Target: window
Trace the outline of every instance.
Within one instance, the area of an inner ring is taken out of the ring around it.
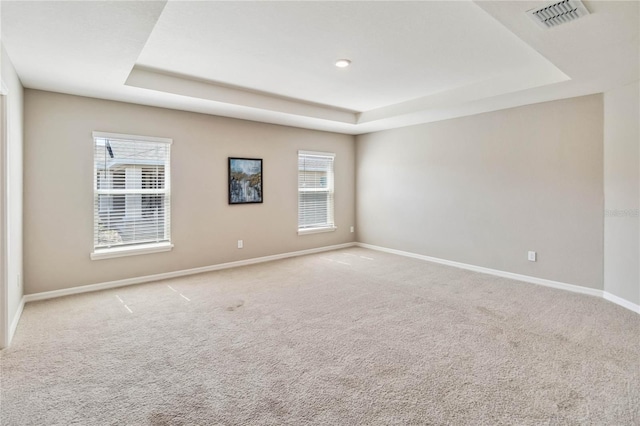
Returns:
[[[335,154],[318,152],[299,151],[298,156],[298,234],[333,231],[336,229],[334,223],[334,162]]]
[[[170,153],[171,139],[94,132],[94,251],[91,255],[92,259],[97,259],[170,250],[172,246],[170,242]]]

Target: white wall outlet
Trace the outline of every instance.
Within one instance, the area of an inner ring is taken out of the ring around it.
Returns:
[[[354,226],[351,226],[350,228],[350,232],[353,233],[354,231]]]
[[[528,259],[529,261],[536,262],[537,260],[537,253],[534,251],[528,251]]]
[[[237,245],[238,249],[242,249],[243,247],[243,240],[238,240]]]

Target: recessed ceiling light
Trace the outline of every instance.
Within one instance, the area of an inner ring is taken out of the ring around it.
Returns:
[[[351,63],[351,61],[347,59],[340,59],[335,62],[336,67],[343,68],[348,67]]]

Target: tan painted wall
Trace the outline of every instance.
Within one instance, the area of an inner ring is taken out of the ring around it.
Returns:
[[[25,293],[28,294],[180,270],[355,241],[353,235],[348,228],[355,224],[354,197],[354,137],[123,103],[31,90],[25,90]],[[173,138],[172,153],[172,240],[175,246],[171,252],[92,261],[93,181],[92,134],[93,130],[109,132]],[[297,153],[299,149],[336,152],[335,217],[338,228],[337,232],[297,236]],[[264,203],[259,205],[227,205],[227,160],[229,156],[264,158]],[[237,249],[237,239],[244,239],[244,250]]]
[[[605,199],[604,244],[604,287],[605,291],[640,306],[640,219],[639,215],[640,203],[640,83],[637,81],[631,84],[604,93],[604,177]]]
[[[366,243],[479,266],[598,289],[603,289],[603,103],[601,94],[521,107],[451,120],[358,136],[356,146],[358,241]],[[538,263],[527,260],[527,250],[538,251]]]

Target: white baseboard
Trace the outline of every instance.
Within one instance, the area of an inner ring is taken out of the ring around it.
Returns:
[[[418,254],[362,243],[356,243],[357,246],[370,249],[419,259],[464,269],[512,279],[535,284],[559,289],[603,298],[607,300],[634,312],[640,314],[640,305],[637,305],[627,300],[602,290],[595,289],[544,279],[513,273],[482,267]]]
[[[555,281],[514,273],[497,270],[438,258],[382,247],[361,243],[356,244],[361,247],[419,259],[463,269],[484,273],[492,275],[545,286],[593,296],[602,297],[602,290],[594,289]]]
[[[55,298],[71,295],[102,290],[155,281],[191,275],[225,269],[238,267],[305,255],[351,247],[356,245],[355,242],[322,247],[255,258],[196,268],[165,273],[151,275],[120,280],[56,290],[25,295],[22,303]]]
[[[357,246],[370,249],[409,257],[469,270],[512,279],[535,284],[559,289],[603,298],[630,310],[640,314],[640,306],[605,291],[544,279],[513,273],[482,267],[418,254],[362,243],[356,243]]]
[[[640,314],[640,305],[635,304],[627,300],[605,291],[603,293],[603,298],[628,309],[639,314]]]
[[[544,279],[477,266],[418,254],[364,243],[354,242],[329,246],[250,259],[190,269],[114,281],[26,295],[23,298],[11,325],[9,340],[13,337],[25,303],[30,302],[101,290],[190,275],[283,259],[356,246],[418,259],[473,271],[516,280],[592,296],[600,297],[640,314],[640,306],[605,291]]]
[[[10,344],[14,336],[20,319],[26,302],[25,296],[23,296],[21,300],[17,310],[13,318],[9,329],[9,333],[7,341],[7,347]]]

